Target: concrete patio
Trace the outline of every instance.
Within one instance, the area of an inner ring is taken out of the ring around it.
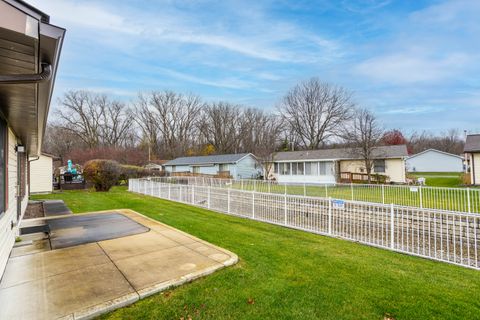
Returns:
[[[75,226],[64,223],[56,223],[64,229],[56,229],[52,235],[62,243],[79,243],[77,239],[86,239],[83,244],[52,250],[48,239],[36,239],[28,246],[14,248],[0,284],[0,319],[87,319],[132,303],[141,298],[206,275],[237,262],[237,255],[130,210],[116,210],[112,211],[83,214]],[[110,222],[105,225],[105,229],[115,228],[115,223],[122,223],[110,217],[120,214],[142,228],[129,229],[136,234],[117,237],[111,232],[107,234],[108,240],[98,240],[89,236],[88,223],[82,221],[91,221],[93,217],[106,218]],[[46,219],[65,219],[65,216]],[[84,223],[80,228],[78,223]]]

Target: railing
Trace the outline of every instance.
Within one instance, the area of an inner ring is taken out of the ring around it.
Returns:
[[[344,183],[346,182],[351,183],[353,182],[362,183],[368,182],[368,179],[369,175],[365,173],[342,172],[341,172],[340,175],[340,181]],[[378,174],[371,174],[370,177],[370,181],[372,182],[381,183],[385,183],[387,180],[387,176]]]
[[[187,180],[177,181],[173,179],[168,182],[155,179],[129,179],[129,191],[193,205],[237,216],[289,227],[315,233],[356,241],[369,245],[477,269],[480,269],[479,243],[480,231],[480,215],[401,206],[343,200],[328,198],[311,197],[240,190],[232,187],[224,187],[196,184],[188,184]]]
[[[333,184],[282,184],[270,181],[260,180],[241,180],[195,177],[177,177],[175,183],[203,185],[226,188],[227,187],[242,190],[281,194],[300,195],[312,197],[331,198],[356,201],[372,202],[386,204],[394,204],[398,205],[452,211],[457,212],[480,213],[480,188],[447,188],[420,186],[369,184],[339,183]],[[162,178],[164,182],[172,182],[171,178]]]

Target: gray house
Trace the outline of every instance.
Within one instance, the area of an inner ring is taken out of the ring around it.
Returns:
[[[243,179],[256,178],[262,174],[263,170],[261,165],[257,158],[252,153],[243,153],[241,154],[229,154],[204,156],[182,157],[171,160],[164,164],[165,170],[170,173],[187,173],[209,175],[228,175],[236,179]]]
[[[463,164],[464,160],[461,156],[433,149],[429,149],[416,154],[409,157],[406,160],[407,171],[412,172],[464,172],[464,166]]]

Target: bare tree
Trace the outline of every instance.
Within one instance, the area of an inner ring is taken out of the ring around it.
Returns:
[[[43,142],[43,150],[48,153],[60,157],[61,162],[64,163],[65,157],[67,155],[76,148],[85,148],[85,144],[78,136],[69,130],[64,129],[63,127],[57,124],[48,123]]]
[[[140,129],[142,133],[142,140],[146,143],[148,150],[148,160],[150,161],[153,155],[155,157],[160,156],[160,141],[159,143],[160,136],[159,129],[157,123],[156,114],[154,109],[149,103],[148,97],[144,95],[140,94],[136,102],[134,103],[134,107],[131,114],[132,119],[136,122]]]
[[[215,153],[234,153],[240,151],[240,146],[242,131],[242,113],[239,106],[224,102],[208,104],[203,110],[202,115],[197,124],[197,126],[205,142],[212,145],[215,149]]]
[[[71,91],[66,93],[60,101],[61,107],[57,112],[58,124],[62,129],[71,132],[77,136],[90,148],[101,146],[112,146],[116,147],[124,145],[127,140],[131,137],[133,119],[128,116],[127,106],[121,102],[109,100],[107,96],[84,91]]]
[[[312,149],[317,149],[330,138],[340,133],[340,129],[345,122],[351,119],[352,112],[354,108],[354,104],[351,99],[351,94],[343,88],[320,82],[317,78],[313,78],[305,82],[300,83],[288,92],[280,106],[279,110],[283,117],[289,128],[298,140],[303,148]]]
[[[196,121],[203,104],[199,96],[178,94],[171,91],[164,91],[162,92],[153,92],[150,96],[149,102],[155,110],[155,116],[157,127],[161,136],[162,142],[165,146],[165,156],[168,158],[173,158],[181,155],[185,155],[192,146],[192,142],[195,137],[196,126],[195,125]]]
[[[75,134],[89,147],[95,147],[99,145],[100,141],[100,133],[101,119],[103,116],[104,108],[98,106],[105,104],[106,96],[95,96],[86,91],[68,91],[60,101],[62,107],[56,112],[62,128]]]
[[[419,132],[413,132],[409,138],[408,144],[413,154],[419,153],[428,149],[435,149],[446,152],[454,154],[462,154],[464,145],[464,140],[458,130],[459,129],[449,129],[449,130],[436,135],[430,132],[425,131]]]
[[[356,111],[352,124],[345,127],[343,135],[347,143],[353,146],[353,153],[364,161],[366,171],[368,178],[368,183],[371,183],[371,174],[374,163],[375,156],[378,156],[375,151],[380,144],[384,131],[378,122],[374,114],[366,109],[360,109]]]

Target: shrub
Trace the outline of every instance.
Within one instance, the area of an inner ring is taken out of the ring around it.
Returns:
[[[121,171],[120,175],[119,180],[120,183],[128,180],[132,178],[140,178],[149,176],[153,176],[159,174],[159,172],[153,172],[152,170],[146,169],[142,167],[131,165],[121,165]]]
[[[116,161],[110,160],[95,159],[95,160],[86,161],[83,172],[85,178],[87,182],[92,183],[96,191],[109,191],[111,187],[117,183],[119,179],[121,171],[121,167]]]

